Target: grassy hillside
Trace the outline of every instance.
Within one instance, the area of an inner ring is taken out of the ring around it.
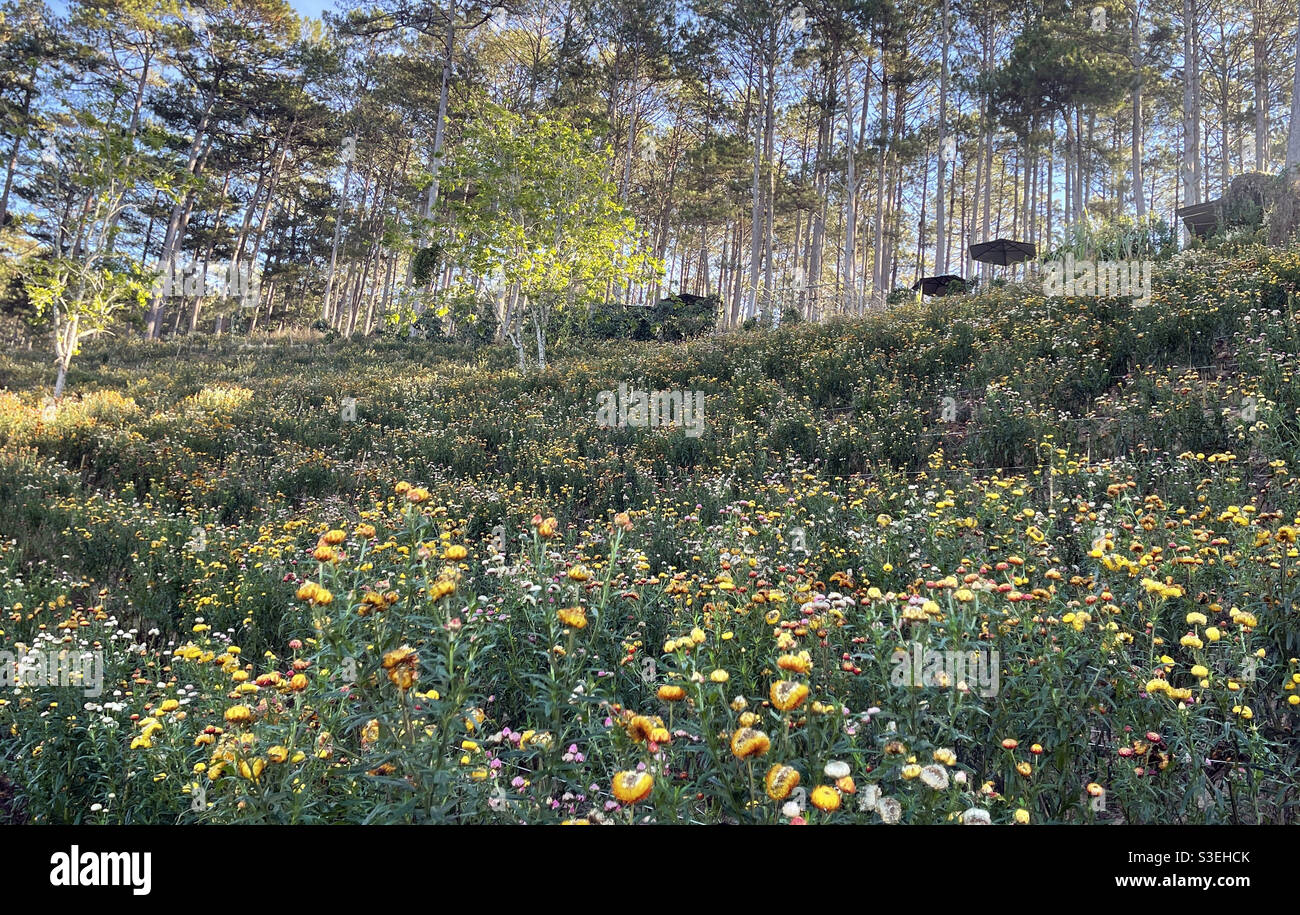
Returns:
[[[561,344],[550,369],[521,375],[509,350],[437,351],[427,344],[195,339],[149,346],[119,342],[78,358],[63,403],[43,406],[53,369],[21,353],[0,358],[1,623],[6,644],[65,643],[104,651],[106,692],[84,704],[75,688],[28,688],[0,706],[0,766],[11,785],[10,817],[38,821],[323,821],[778,820],[797,796],[808,819],[941,822],[977,807],[999,821],[1294,821],[1300,633],[1296,573],[1300,252],[1257,249],[1229,257],[1193,251],[1161,265],[1149,306],[1111,299],[1051,298],[1018,286],[897,309],[863,320],[749,332],[684,343]],[[697,438],[677,429],[603,429],[595,420],[597,393],[619,386],[704,392],[706,431]],[[894,652],[924,650],[997,659],[998,683],[901,683]],[[357,398],[357,422],[340,421],[341,398]]]

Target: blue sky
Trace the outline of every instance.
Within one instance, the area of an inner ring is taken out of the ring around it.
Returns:
[[[326,10],[334,11],[334,0],[289,0],[290,5],[301,15],[308,15],[319,18],[322,12]],[[50,5],[61,11],[66,11],[67,7],[65,0],[54,0]]]
[[[290,4],[300,15],[308,15],[319,18],[322,12],[326,10],[334,11],[334,0],[290,0]]]

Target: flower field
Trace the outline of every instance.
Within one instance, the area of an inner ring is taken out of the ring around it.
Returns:
[[[359,344],[303,339],[117,345],[79,358],[60,404],[42,403],[53,371],[34,354],[0,357],[0,646],[14,655],[102,652],[102,686],[16,683],[0,691],[0,821],[32,823],[1294,823],[1300,798],[1300,567],[1298,251],[1251,250],[1230,257],[1191,251],[1161,265],[1148,307],[1114,299],[1052,298],[1012,285],[851,321],[750,331],[674,345],[562,343],[548,369],[520,374],[508,349],[465,352],[402,339]],[[705,430],[604,428],[593,419],[598,393],[621,383],[705,392]],[[356,422],[340,420],[342,398],[356,398]]]

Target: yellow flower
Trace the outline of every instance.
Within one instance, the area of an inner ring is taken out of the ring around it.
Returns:
[[[766,792],[770,798],[776,801],[783,801],[800,782],[800,773],[789,765],[776,764],[771,767],[765,778]]]
[[[1016,764],[1016,771],[1022,776],[1027,777],[1032,773],[1032,765],[1027,762],[1023,761]]]
[[[636,742],[644,742],[650,739],[655,728],[659,726],[658,720],[643,715],[634,715],[627,724],[627,732],[630,738]]]
[[[1207,623],[1207,619],[1205,615],[1199,612],[1194,611],[1186,614],[1185,620],[1188,625],[1204,625]]]
[[[612,781],[612,789],[615,796],[621,803],[629,805],[638,803],[648,796],[653,786],[654,780],[650,773],[631,770],[624,770],[615,774]]]
[[[798,654],[787,654],[783,655],[778,658],[778,666],[783,670],[803,674],[807,674],[811,668],[811,658],[807,651],[803,651]]]
[[[686,698],[686,692],[684,688],[678,685],[667,684],[660,687],[657,692],[657,697],[666,702],[679,702]]]
[[[570,568],[567,573],[567,577],[571,580],[577,582],[587,582],[592,576],[588,569],[584,566],[580,564]]]
[[[719,668],[714,670],[710,674],[710,680],[715,683],[720,684],[726,683],[729,679],[729,674],[725,669]]]
[[[404,692],[412,687],[418,678],[418,672],[417,667],[419,659],[415,651],[408,646],[404,645],[399,648],[385,653],[382,660],[382,666],[391,682]]]
[[[286,747],[277,745],[270,748],[267,752],[268,759],[272,762],[277,764],[284,763],[288,758],[289,752]]]
[[[911,780],[920,776],[922,772],[922,767],[914,762],[904,766],[900,773],[905,780]]]
[[[583,607],[574,607],[564,608],[558,611],[557,615],[562,624],[573,629],[582,629],[587,625],[587,621]]]
[[[1208,640],[1212,642],[1216,642],[1220,640],[1221,636],[1221,631],[1216,627],[1210,627],[1205,630],[1205,635]]]
[[[743,727],[736,730],[732,737],[730,746],[733,753],[738,759],[746,759],[752,757],[760,757],[770,750],[770,739],[761,731],[748,727]]]
[[[772,683],[769,694],[772,703],[779,711],[789,711],[797,708],[808,698],[809,690],[806,685],[795,681],[780,680]]]
[[[1014,814],[1015,823],[1022,825],[1028,824],[1030,821],[1030,814],[1028,810],[1023,808],[1018,808]]]
[[[246,724],[252,720],[252,711],[247,705],[235,705],[227,709],[224,716],[226,721],[233,724]]]
[[[954,766],[957,760],[956,755],[953,750],[945,748],[935,749],[932,755],[935,761],[948,766]]]
[[[813,791],[809,799],[812,805],[825,812],[833,812],[841,806],[841,797],[839,792],[833,787],[826,785],[819,785]]]
[[[459,561],[465,559],[467,555],[467,551],[464,546],[457,544],[447,547],[444,553],[443,558],[450,561]]]

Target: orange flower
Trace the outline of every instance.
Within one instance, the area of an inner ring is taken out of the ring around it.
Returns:
[[[391,682],[401,690],[405,692],[411,688],[418,678],[418,672],[417,667],[419,659],[415,651],[408,646],[404,645],[399,648],[388,652],[383,657],[382,666]]]
[[[797,770],[788,765],[776,764],[771,767],[765,778],[766,794],[775,801],[782,801],[798,786],[801,777]]]
[[[683,700],[686,696],[686,692],[683,687],[676,685],[664,685],[658,688],[657,694],[660,699],[667,702],[677,702]]]
[[[730,746],[733,753],[738,759],[746,759],[752,757],[760,757],[770,750],[770,739],[761,731],[748,727],[743,727],[736,730],[732,737]]]
[[[809,690],[805,684],[793,681],[781,680],[773,683],[770,689],[770,698],[773,705],[780,711],[789,711],[797,708],[808,698]]]

